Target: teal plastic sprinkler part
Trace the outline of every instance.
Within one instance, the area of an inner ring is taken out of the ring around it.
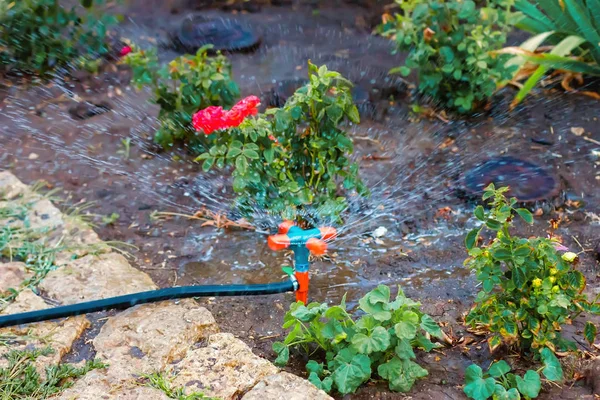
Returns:
[[[291,221],[284,221],[279,227],[278,234],[269,236],[268,241],[269,247],[274,251],[283,250],[289,248],[294,252],[294,274],[299,284],[299,288],[296,293],[296,297],[297,301],[301,301],[305,304],[307,304],[309,282],[309,271],[310,267],[309,256],[311,254],[319,256],[325,254],[328,244],[324,241],[334,238],[337,234],[336,229],[331,227],[314,228],[305,230],[297,226]]]

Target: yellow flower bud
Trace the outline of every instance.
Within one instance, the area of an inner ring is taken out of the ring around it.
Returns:
[[[556,279],[554,276],[550,276],[552,277],[549,277],[549,279],[551,283],[555,283]]]
[[[556,275],[558,272],[559,271],[555,268],[551,268],[549,271],[550,275]]]
[[[533,287],[537,287],[535,288],[541,287],[542,283],[542,280],[538,278],[537,278],[532,281],[532,283]]]
[[[559,286],[556,285],[552,287],[552,292],[554,293],[558,293],[560,290]]]
[[[574,262],[578,255],[572,252],[567,252],[562,255],[562,259],[565,261],[570,262]]]

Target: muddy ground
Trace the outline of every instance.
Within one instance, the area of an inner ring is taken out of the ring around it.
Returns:
[[[402,286],[408,295],[423,302],[425,311],[448,325],[444,328],[456,338],[470,337],[461,323],[462,314],[467,311],[477,290],[475,278],[461,265],[465,257],[463,238],[474,202],[464,191],[464,173],[487,158],[507,154],[540,164],[558,178],[561,187],[546,200],[527,205],[540,216],[533,227],[517,226],[522,235],[545,235],[551,219],[562,218],[558,233],[574,251],[587,250],[581,254],[581,268],[588,280],[588,292],[598,291],[598,255],[593,251],[600,243],[600,171],[592,150],[600,148],[600,104],[596,100],[555,89],[541,90],[521,107],[509,113],[508,104],[515,92],[509,88],[496,95],[489,110],[473,119],[444,122],[412,115],[409,88],[415,82],[389,78],[386,71],[402,62],[402,55],[390,55],[390,42],[370,35],[374,11],[352,4],[262,6],[251,13],[211,8],[199,11],[179,1],[178,5],[152,8],[133,5],[120,10],[128,17],[119,29],[120,35],[147,46],[158,44],[165,62],[179,54],[167,45],[168,32],[190,13],[241,18],[262,34],[262,45],[252,53],[230,55],[235,75],[244,95],[257,94],[265,99],[279,80],[306,76],[307,59],[343,73],[369,94],[361,125],[351,128],[363,177],[375,190],[371,206],[379,201],[385,206],[379,219],[368,218],[334,243],[331,257],[313,264],[310,295],[314,301],[338,302],[346,291],[352,303],[379,283]],[[125,67],[109,65],[96,77],[81,73],[69,74],[64,81],[38,86],[22,86],[17,79],[6,80],[0,92],[0,169],[10,169],[27,184],[41,179],[63,190],[67,206],[95,202],[91,212],[101,215],[120,214],[114,223],[106,225],[97,217],[98,231],[103,239],[136,245],[134,265],[147,272],[162,286],[214,283],[261,283],[283,279],[280,266],[289,262],[289,255],[269,252],[264,234],[239,230],[222,230],[180,217],[156,218],[155,210],[191,214],[204,204],[217,211],[227,212],[227,177],[221,173],[203,174],[183,148],[172,153],[158,152],[151,143],[157,109],[146,102],[148,95],[128,87],[129,73]],[[281,321],[293,294],[233,299],[203,299],[221,327],[248,342],[258,354],[274,360],[271,343],[282,338]],[[431,376],[419,382],[408,396],[420,399],[462,398],[463,369],[474,361],[487,366],[493,359],[481,337],[467,346],[462,344],[420,357]],[[86,120],[74,120],[68,110],[76,104],[64,97],[65,88],[96,104],[107,103],[113,110]],[[571,382],[562,389],[548,386],[540,398],[580,398],[592,392],[583,382]],[[391,399],[408,397],[387,391],[384,385],[375,383],[363,388],[349,399]],[[377,226],[386,226],[389,234],[377,244],[368,234]],[[288,370],[302,376],[304,360],[296,354]],[[122,139],[131,138],[131,150],[126,158]],[[586,134],[577,137],[570,128],[583,127]],[[582,321],[577,321],[570,331],[582,330]]]

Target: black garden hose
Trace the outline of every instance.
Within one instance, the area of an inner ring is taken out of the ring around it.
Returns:
[[[0,316],[0,328],[73,316],[115,309],[126,309],[136,305],[167,300],[195,297],[266,295],[297,291],[298,287],[295,278],[291,277],[288,281],[275,283],[244,285],[207,285],[174,287],[119,296],[41,310]]]

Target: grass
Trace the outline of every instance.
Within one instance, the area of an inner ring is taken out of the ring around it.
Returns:
[[[84,366],[78,367],[68,364],[59,364],[47,366],[45,370],[45,377],[41,376],[34,364],[39,357],[54,353],[52,349],[48,347],[43,349],[29,350],[13,350],[4,355],[8,362],[8,366],[0,369],[0,400],[15,400],[24,399],[31,400],[44,399],[57,394],[72,386],[75,380],[83,376],[92,370],[107,367],[103,363],[97,360],[88,361]]]
[[[155,373],[143,375],[142,376],[146,381],[146,386],[152,387],[163,391],[169,398],[179,400],[219,400],[218,398],[205,396],[202,392],[194,392],[186,395],[183,387],[173,388],[171,382],[170,378],[166,377],[164,373],[156,372]]]
[[[125,243],[117,242],[105,242],[83,245],[70,243],[69,237],[64,235],[57,237],[56,232],[63,229],[62,225],[56,228],[32,228],[29,216],[36,202],[45,199],[61,203],[60,199],[54,197],[55,190],[43,193],[44,184],[33,184],[28,194],[8,201],[0,195],[0,225],[0,252],[0,256],[12,261],[20,261],[25,263],[27,270],[33,274],[15,287],[0,293],[0,311],[16,298],[20,292],[26,288],[35,288],[45,277],[49,272],[59,267],[56,263],[57,254],[73,252],[73,258],[77,257],[75,252],[83,250],[84,254],[96,255],[109,250],[115,250],[126,256],[132,256],[127,250],[132,246]],[[96,216],[88,212],[95,203],[81,203],[74,206],[67,207],[62,220],[71,221],[77,225],[88,227],[92,226],[92,221]],[[49,236],[53,236],[52,243],[48,241]]]

